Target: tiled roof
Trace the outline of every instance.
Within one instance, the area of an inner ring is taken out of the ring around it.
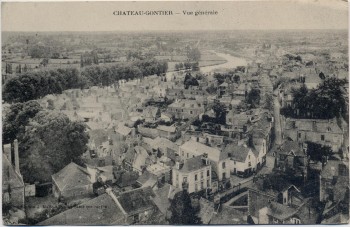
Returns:
[[[72,162],[69,164],[57,173],[53,175],[52,174],[52,178],[58,187],[60,191],[68,190],[77,187],[81,186],[85,186],[91,184],[90,177],[86,170],[76,164]]]
[[[125,192],[119,195],[117,198],[120,204],[127,214],[130,215],[136,214],[155,207],[155,205],[151,199],[151,197],[155,197],[154,193],[150,187],[145,187],[147,188],[140,188]]]

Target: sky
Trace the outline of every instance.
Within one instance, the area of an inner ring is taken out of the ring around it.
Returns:
[[[165,31],[174,30],[248,30],[299,29],[348,29],[348,3],[338,0],[288,1],[284,0],[266,1],[267,0],[255,1],[250,1],[196,2],[192,1],[160,2],[67,2],[3,2],[1,11],[2,31],[30,31],[34,32],[47,31],[136,31],[159,30]],[[172,11],[174,15],[164,16],[114,16],[113,11],[163,10]],[[205,16],[183,15],[183,11],[198,11],[217,11],[218,15]]]

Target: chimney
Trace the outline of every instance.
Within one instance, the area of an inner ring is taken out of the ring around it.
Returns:
[[[12,155],[11,148],[11,144],[6,144],[4,145],[3,146],[4,152],[7,158],[12,165]]]
[[[15,157],[14,155],[15,163],[15,169],[18,174],[20,174],[19,164],[19,160],[18,145],[18,141],[16,138],[14,141],[14,151]]]
[[[205,152],[202,156],[202,160],[205,165],[209,165],[209,163],[208,154],[206,153]]]

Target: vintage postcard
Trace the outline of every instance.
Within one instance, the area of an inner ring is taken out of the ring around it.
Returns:
[[[349,108],[348,1],[329,0],[315,1],[244,0],[238,1],[149,1],[13,2],[1,2],[2,151],[2,225],[179,225],[298,224],[303,225],[326,224],[345,224],[349,222]]]

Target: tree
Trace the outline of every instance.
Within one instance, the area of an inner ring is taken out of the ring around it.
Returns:
[[[253,108],[255,108],[259,105],[260,101],[260,90],[255,88],[253,88],[248,94],[247,99],[247,103],[251,105],[252,105]]]
[[[314,161],[318,161],[322,162],[324,159],[325,158],[329,158],[332,154],[333,153],[331,147],[312,142],[306,142],[307,144],[307,153],[310,157],[310,159]]]
[[[217,100],[216,99],[212,108],[215,113],[215,122],[219,124],[225,125],[226,123],[226,116],[227,110],[225,105],[221,103]]]
[[[87,144],[89,137],[85,131],[87,126],[81,122],[73,122],[65,115],[59,112],[51,111],[41,111],[31,120],[25,131],[23,139],[19,144],[21,161],[21,170],[25,182],[34,182],[36,181],[45,182],[50,180],[52,174],[60,170],[72,161],[78,161],[80,157],[87,149],[86,143]]]
[[[235,83],[239,83],[240,81],[240,76],[239,75],[235,75],[233,79]]]
[[[176,193],[170,205],[171,217],[169,221],[171,225],[196,225],[201,224],[201,221],[192,205],[190,196],[189,195],[187,191],[188,190],[183,190],[183,191]]]
[[[191,75],[191,73],[187,72],[185,76],[184,82],[185,88],[186,89],[190,88],[188,87],[191,86],[197,86],[199,85],[198,80]]]
[[[48,58],[44,58],[40,63],[40,65],[44,66],[45,68],[49,63],[49,59]]]
[[[269,110],[272,111],[273,111],[273,107],[274,103],[273,104],[273,99],[272,95],[268,94],[267,96],[266,94],[266,100],[264,108]]]
[[[30,119],[36,116],[37,113],[43,109],[37,101],[27,101],[29,102],[13,104],[9,109],[8,113],[4,116],[3,121],[3,144],[11,143],[13,140],[17,139],[21,140],[23,136],[26,127]]]

